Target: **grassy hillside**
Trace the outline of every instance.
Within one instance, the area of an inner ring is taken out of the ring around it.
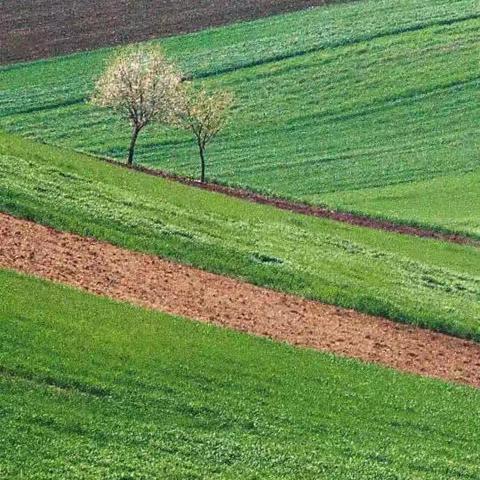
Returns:
[[[0,133],[0,209],[62,229],[97,237],[131,249],[153,253],[216,272],[244,278],[254,283],[328,302],[480,340],[480,249],[383,232],[290,213],[193,188],[116,167],[86,156]]]
[[[209,178],[225,183],[243,186],[266,193],[313,203],[325,203],[340,208],[480,237],[480,195],[477,187],[480,173],[478,122],[479,110],[478,30],[480,26],[480,5],[474,0],[402,0],[395,2],[369,0],[305,11],[169,39],[162,42],[169,55],[179,61],[186,72],[203,78],[208,86],[233,90],[238,98],[234,121],[210,152]],[[0,127],[52,143],[122,159],[128,144],[129,128],[83,103],[111,51],[100,51],[26,65],[0,69]],[[182,134],[150,128],[140,140],[138,158],[142,163],[192,176],[199,175],[194,144]]]
[[[407,375],[311,351],[296,349],[256,338],[120,304],[55,285],[0,270],[0,322],[3,330],[0,339],[0,477],[11,479],[181,479],[386,479],[448,480],[477,478],[480,474],[480,395],[477,390]]]
[[[449,225],[450,230],[458,232],[470,233],[474,237],[479,238],[480,230],[480,169],[470,173],[447,176],[425,181],[421,181],[386,187],[364,189],[360,191],[327,194],[324,199],[327,203],[335,208],[355,212],[365,212],[374,216],[386,216],[398,222],[403,222],[407,218],[415,219],[418,211],[422,210],[422,220],[406,222],[413,224],[417,223],[421,226],[430,225]],[[424,208],[426,201],[430,203],[430,208]]]

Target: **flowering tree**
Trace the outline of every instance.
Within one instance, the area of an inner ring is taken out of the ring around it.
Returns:
[[[128,165],[133,164],[135,146],[139,133],[143,128],[154,120],[161,123],[165,123],[169,121],[172,109],[178,95],[181,76],[173,64],[167,61],[161,50],[153,47],[147,48],[134,47],[124,50],[112,61],[98,81],[91,102],[95,105],[111,109],[131,124],[132,132],[128,156]]]
[[[233,96],[227,92],[218,92],[209,94],[205,89],[195,90],[190,86],[184,86],[177,97],[175,103],[174,113],[172,117],[172,123],[191,132],[195,139],[198,146],[201,164],[201,183],[205,182],[206,156],[206,149],[207,145],[227,124],[230,110],[233,104]]]

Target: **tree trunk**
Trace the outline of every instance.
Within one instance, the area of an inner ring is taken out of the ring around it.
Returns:
[[[205,183],[205,171],[206,167],[205,162],[205,150],[203,146],[199,144],[199,150],[201,162],[201,182],[204,183]]]
[[[132,165],[133,164],[134,156],[134,152],[135,146],[140,129],[138,127],[134,127],[132,131],[132,135],[129,150],[127,163],[128,165]]]

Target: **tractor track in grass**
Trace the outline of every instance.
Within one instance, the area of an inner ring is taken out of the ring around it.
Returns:
[[[94,239],[62,232],[5,214],[0,214],[0,268],[10,269],[80,288],[93,293],[178,315],[289,343],[384,365],[402,371],[480,387],[480,344],[439,333],[393,322],[388,320],[266,289],[237,280],[164,260],[158,257],[129,251]]]
[[[342,212],[324,207],[305,204],[275,197],[267,196],[244,189],[231,187],[215,183],[202,183],[197,180],[150,168],[140,165],[130,165],[106,158],[93,156],[113,165],[178,182],[185,185],[223,194],[255,203],[272,206],[284,210],[304,215],[328,219],[357,226],[386,231],[401,234],[465,245],[480,247],[480,240],[460,234],[444,232],[376,218],[354,213]]]
[[[142,0],[86,0],[82,1],[48,0],[30,0],[19,2],[15,0],[2,0],[0,4],[0,64],[32,60],[98,48],[147,40],[162,37],[192,32],[207,28],[328,4],[336,0],[153,0],[148,1]]]

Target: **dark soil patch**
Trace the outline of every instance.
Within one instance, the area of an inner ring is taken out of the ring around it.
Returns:
[[[0,5],[0,64],[37,59],[113,45],[130,43],[165,36],[186,33],[210,27],[282,13],[330,3],[335,0],[121,0],[1,0]]]
[[[167,261],[157,257],[133,252],[96,240],[58,231],[0,213],[0,268],[8,268],[78,287],[94,293],[197,320],[212,323],[289,343],[382,364],[402,371],[435,377],[480,387],[480,344],[427,330],[399,324],[388,320],[262,288],[237,280]]]

